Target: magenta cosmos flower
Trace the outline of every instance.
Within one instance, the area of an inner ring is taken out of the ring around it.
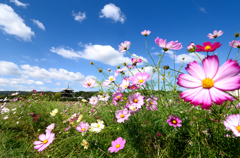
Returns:
[[[174,126],[176,129],[177,125],[179,127],[183,126],[179,123],[182,123],[182,119],[181,121],[178,115],[176,118],[173,114],[172,117],[170,114],[169,119],[167,119],[167,123],[171,126]]]
[[[212,44],[210,43],[212,42],[204,42],[202,47],[201,45],[196,45],[197,49],[196,48],[196,52],[201,52],[199,51],[206,52],[213,52],[223,44],[218,43],[220,42],[216,42]]]
[[[96,81],[92,79],[88,79],[83,83],[83,87],[88,88],[90,88],[94,86]]]
[[[240,48],[240,39],[239,41],[235,40],[234,42],[234,40],[231,42],[229,42],[229,45],[234,48]]]
[[[215,30],[212,35],[211,33],[210,33],[206,36],[210,39],[216,38],[222,35],[223,34],[222,30],[218,30],[220,31]]]
[[[236,137],[239,137],[240,135],[240,114],[235,114],[228,116],[226,119],[226,121],[223,121],[225,127],[228,129],[232,130],[232,131]]]
[[[42,151],[53,142],[55,135],[54,133],[48,132],[45,134],[47,135],[43,134],[39,135],[39,140],[41,141],[35,141],[34,144],[35,145],[37,146],[34,146],[34,149],[38,149],[39,152]]]
[[[112,147],[111,147],[107,150],[111,152],[111,153],[115,152],[116,154],[119,150],[124,148],[126,141],[125,139],[122,139],[122,137],[117,138],[115,141],[112,141],[111,145],[112,143]]]
[[[131,82],[134,84],[145,85],[145,83],[150,77],[150,75],[148,73],[144,72],[142,73],[140,72],[135,75],[136,76],[131,77]]]
[[[127,41],[123,41],[125,42],[120,44],[122,45],[118,45],[119,49],[119,51],[123,53],[127,51],[129,48],[131,44],[131,42]]]
[[[140,63],[142,62],[142,60],[137,58],[132,58],[131,60],[133,64]]]
[[[236,99],[223,91],[231,91],[236,90],[240,88],[240,76],[238,75],[240,72],[240,68],[239,64],[231,59],[226,62],[219,68],[219,60],[217,56],[213,55],[214,56],[209,56],[204,59],[202,63],[203,68],[195,61],[188,64],[186,68],[185,68],[190,75],[186,74],[181,74],[179,75],[177,84],[182,87],[191,88],[181,93],[180,95],[182,99],[185,98],[185,101],[191,101],[191,105],[192,104],[196,106],[201,104],[203,109],[209,109],[212,103],[213,102],[221,106],[223,102],[228,100],[232,101]]]
[[[123,121],[123,124],[125,120],[128,120],[128,118],[131,114],[130,113],[127,109],[122,109],[124,110],[117,110],[115,114],[115,115],[118,120],[117,121],[118,123],[122,123]]]
[[[171,41],[166,44],[166,39],[164,40],[160,38],[160,40],[158,36],[155,40],[155,42],[158,46],[163,48],[164,51],[168,51],[169,49],[178,50],[182,48],[182,44],[180,43],[177,42],[179,41]]]
[[[89,128],[89,124],[88,123],[84,123],[82,122],[75,128],[80,132],[86,132]]]
[[[141,32],[142,35],[147,36],[152,32],[148,30],[145,30]]]
[[[144,102],[145,97],[143,96],[138,92],[136,93],[135,93],[131,95],[128,96],[128,98],[130,102],[130,105],[131,103],[134,107],[135,106],[140,109],[145,103]]]

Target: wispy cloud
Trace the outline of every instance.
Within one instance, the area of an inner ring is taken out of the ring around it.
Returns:
[[[125,23],[124,22],[126,18],[124,14],[122,13],[120,8],[111,3],[107,4],[106,4],[102,10],[101,8],[101,13],[103,14],[98,17],[103,18],[109,18],[114,20],[114,22],[120,21],[121,23]]]
[[[206,13],[206,12],[205,8],[201,7],[200,6],[199,10],[205,13]]]
[[[26,41],[31,41],[31,37],[35,35],[33,31],[31,31],[31,28],[25,25],[24,20],[17,14],[14,11],[11,7],[5,4],[1,4],[0,2],[0,29],[1,29],[6,33],[12,35],[14,35],[20,38],[21,38]]]
[[[80,13],[74,13],[74,11],[72,11],[72,16],[74,16],[74,20],[81,22],[85,19],[86,19],[86,13],[84,12],[85,13],[78,12]]]
[[[9,1],[13,3],[17,6],[26,8],[27,4],[28,5],[30,4],[19,2],[21,1],[15,0],[11,0]]]
[[[34,24],[35,24],[41,29],[45,31],[45,27],[40,21],[33,19],[32,20]]]

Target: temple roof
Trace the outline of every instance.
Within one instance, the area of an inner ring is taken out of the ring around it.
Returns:
[[[68,87],[62,91],[75,91],[69,88],[69,84],[68,82]]]

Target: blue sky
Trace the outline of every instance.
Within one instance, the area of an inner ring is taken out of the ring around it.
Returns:
[[[86,78],[97,77],[99,81],[105,78],[101,75],[98,75],[97,69],[89,63],[92,61],[98,66],[106,70],[110,68],[114,71],[118,65],[122,67],[123,62],[131,63],[131,57],[126,53],[120,53],[118,50],[118,45],[125,41],[131,41],[129,52],[138,56],[151,63],[153,63],[146,50],[145,43],[145,37],[141,35],[141,31],[150,29],[151,33],[147,38],[149,50],[156,63],[158,59],[158,54],[162,52],[162,48],[158,47],[154,41],[157,37],[171,41],[177,41],[182,43],[183,48],[176,53],[176,70],[182,65],[182,57],[185,57],[185,62],[183,68],[190,62],[195,60],[200,63],[199,59],[193,54],[187,53],[187,47],[191,42],[202,45],[203,42],[209,41],[213,42],[213,40],[208,39],[207,35],[215,30],[221,30],[225,33],[215,40],[223,45],[214,52],[218,54],[220,62],[220,66],[225,62],[230,48],[228,43],[234,40],[234,34],[240,30],[239,9],[240,1],[234,1],[215,0],[211,1],[207,0],[198,1],[194,0],[179,1],[175,0],[163,1],[131,0],[112,1],[104,0],[99,1],[93,0],[84,1],[82,0],[41,0],[36,1],[28,0],[1,0],[0,6],[0,90],[12,90],[16,91],[20,90],[29,91],[35,89],[39,91],[60,91],[67,87],[68,82],[74,91],[81,91],[98,90],[98,88],[88,89],[83,87],[82,85]],[[172,51],[168,51],[163,58],[163,65],[168,65],[173,69],[173,64]],[[231,51],[230,58],[236,59],[237,50],[236,48]],[[204,58],[207,54],[200,51],[199,55]],[[152,69],[149,66],[145,71],[151,73]],[[181,71],[186,73],[185,69]],[[118,80],[120,84],[120,76]]]

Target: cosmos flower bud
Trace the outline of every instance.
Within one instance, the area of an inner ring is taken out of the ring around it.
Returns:
[[[125,61],[123,64],[123,66],[126,66],[127,65]]]
[[[120,66],[117,66],[117,69],[120,69]]]
[[[169,70],[169,66],[167,65],[163,66],[163,68],[167,70],[168,68]]]
[[[144,69],[144,67],[141,67],[141,69]]]
[[[182,58],[183,61],[185,58]]]
[[[95,63],[91,62],[89,63],[92,65]]]
[[[97,70],[101,73],[102,71],[102,69]]]
[[[239,37],[239,33],[237,33],[236,32],[235,37]]]
[[[191,42],[189,46],[188,45],[187,49],[190,53],[195,52],[196,48],[195,44],[192,42]]]

